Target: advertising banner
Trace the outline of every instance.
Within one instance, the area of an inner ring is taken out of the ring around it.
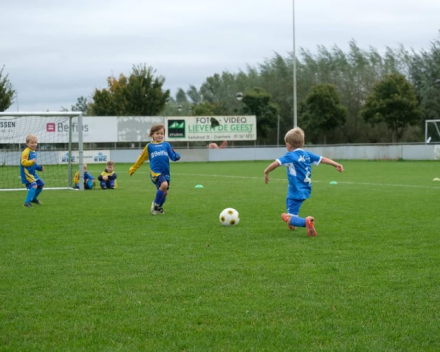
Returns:
[[[26,134],[33,134],[37,135],[39,143],[68,143],[70,130],[72,128],[72,141],[77,143],[79,127],[77,120],[74,118],[71,125],[68,117],[53,117],[28,116],[24,117],[0,117],[0,143],[25,143]],[[83,142],[88,143],[113,142],[117,142],[117,117],[113,116],[84,116],[82,129],[83,131]]]
[[[256,116],[245,116],[241,115],[239,116],[176,116],[166,117],[166,139],[169,141],[234,141],[257,140],[256,121]]]
[[[110,160],[110,150],[88,150],[83,152],[83,163],[88,164],[105,163]],[[58,164],[67,164],[69,157],[69,153],[66,151],[62,152],[58,152]],[[79,161],[79,154],[76,150],[70,154],[71,162],[77,164]]]
[[[152,140],[149,135],[152,124],[159,123],[164,124],[165,118],[161,116],[120,116],[117,121],[118,135],[117,142],[147,142]]]

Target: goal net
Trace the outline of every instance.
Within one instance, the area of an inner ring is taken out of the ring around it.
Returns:
[[[26,148],[26,136],[31,133],[38,137],[37,160],[38,164],[44,166],[44,172],[37,172],[45,184],[45,189],[65,189],[72,188],[73,177],[76,171],[82,170],[83,160],[83,149],[82,116],[82,112],[24,112],[8,113],[2,112],[0,116],[0,191],[11,190],[26,190],[25,185],[22,184],[20,174],[21,154]],[[80,186],[82,186],[83,172],[80,172]]]
[[[440,120],[436,119],[437,120],[425,120],[425,142],[428,143],[440,143]]]

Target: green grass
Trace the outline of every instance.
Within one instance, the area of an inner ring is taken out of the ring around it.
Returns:
[[[440,257],[439,216],[440,183],[432,181],[440,172],[437,162],[344,161],[345,172],[340,174],[326,164],[314,168],[312,197],[304,203],[301,216],[314,215],[318,237],[308,238],[304,228],[290,232],[279,216],[284,211],[287,182],[284,167],[272,172],[269,185],[264,184],[263,170],[271,161],[263,162],[173,163],[171,188],[163,216],[150,216],[149,209],[155,190],[148,178],[148,165],[143,166],[132,178],[128,176],[128,165],[116,164],[119,188],[113,191],[44,191],[40,198],[45,204],[29,209],[22,207],[26,192],[0,192],[0,351],[398,351],[440,351],[440,301],[439,278]],[[228,206],[240,211],[241,221],[237,227],[221,227],[218,218],[220,211]],[[101,165],[89,165],[89,171],[96,176],[102,171]]]

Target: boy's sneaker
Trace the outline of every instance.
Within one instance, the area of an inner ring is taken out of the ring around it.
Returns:
[[[156,215],[157,213],[155,209],[155,207],[154,200],[151,205],[150,211],[152,215]]]
[[[316,229],[315,231],[314,224],[314,218],[311,216],[307,216],[305,220],[306,220],[306,224],[307,232],[309,237],[313,237],[317,236]]]
[[[159,207],[158,209],[158,213],[162,215],[164,215],[164,211],[162,207]]]
[[[158,213],[163,214],[163,209],[161,208],[153,201],[151,205],[151,206],[150,210],[152,215],[157,215]]]
[[[292,217],[285,213],[284,212],[281,216],[282,220],[287,223],[288,226],[290,230],[295,230],[295,226],[291,225],[290,222],[290,221]]]
[[[23,206],[28,208],[32,207],[32,204],[30,203],[24,203]]]
[[[34,199],[30,202],[40,205],[43,204],[40,200],[36,199]]]

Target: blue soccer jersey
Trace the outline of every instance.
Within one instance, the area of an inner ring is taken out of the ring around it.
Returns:
[[[293,151],[289,152],[285,155],[277,160],[279,164],[287,167],[288,187],[288,191],[287,198],[301,200],[309,198],[311,193],[311,183],[312,165],[318,165],[321,161],[322,157],[299,148]]]
[[[146,145],[141,154],[138,158],[135,164],[129,170],[130,174],[134,173],[146,160],[150,160],[150,176],[153,183],[155,183],[158,177],[161,175],[165,177],[167,181],[170,181],[170,171],[169,160],[176,161],[180,159],[180,154],[174,151],[170,144],[167,142],[163,142],[159,143],[151,142]]]

